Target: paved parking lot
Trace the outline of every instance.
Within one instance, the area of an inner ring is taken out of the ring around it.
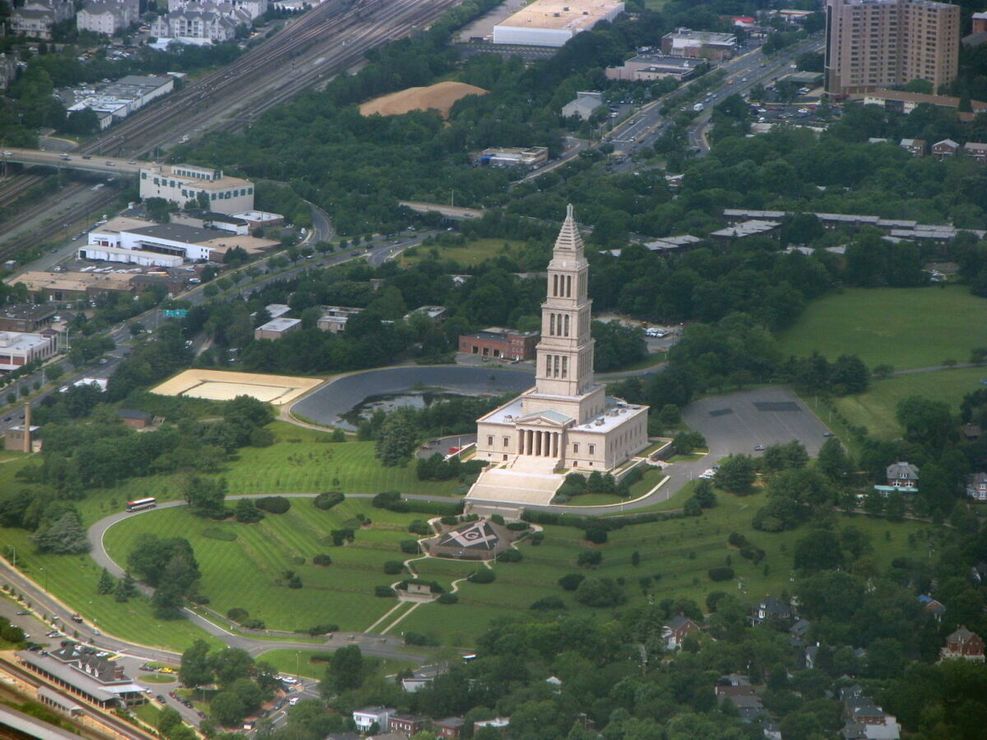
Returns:
[[[709,463],[733,453],[756,454],[755,446],[766,446],[797,440],[802,442],[810,456],[816,456],[826,438],[827,428],[818,417],[802,403],[792,391],[784,388],[767,388],[733,393],[699,400],[689,405],[683,412],[685,422],[706,437],[710,450]]]

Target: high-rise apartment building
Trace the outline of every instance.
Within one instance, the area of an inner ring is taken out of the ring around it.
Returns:
[[[879,88],[904,84],[916,78],[932,82],[934,90],[951,82],[957,74],[960,34],[960,8],[956,5],[925,0],[827,0],[827,43],[825,59],[826,89],[830,94],[837,95],[866,92]]]

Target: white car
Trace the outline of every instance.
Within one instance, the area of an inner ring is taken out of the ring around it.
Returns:
[[[709,480],[715,478],[716,472],[712,469],[708,469],[698,476],[700,479]]]

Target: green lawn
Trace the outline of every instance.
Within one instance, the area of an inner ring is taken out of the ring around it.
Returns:
[[[400,258],[400,265],[406,267],[428,259],[432,254],[443,260],[453,260],[465,267],[471,267],[502,254],[512,256],[524,248],[524,242],[493,238],[473,240],[462,246],[421,246],[413,250],[406,251]],[[408,251],[412,252],[409,256]]]
[[[324,677],[327,665],[326,661],[312,661],[313,656],[326,654],[327,650],[308,650],[274,649],[263,653],[256,658],[258,662],[263,661],[271,664],[281,673],[302,676],[315,679],[320,679]]]
[[[559,576],[573,572],[624,579],[630,604],[641,603],[651,593],[658,599],[684,597],[693,599],[702,606],[709,591],[725,590],[752,601],[770,593],[778,594],[790,585],[792,554],[795,542],[805,536],[805,530],[774,534],[754,531],[750,524],[753,515],[764,502],[764,493],[741,498],[718,493],[718,506],[701,517],[638,525],[611,532],[608,543],[601,547],[605,560],[596,571],[582,570],[575,565],[576,555],[586,547],[581,529],[548,526],[543,545],[521,545],[525,560],[515,564],[495,564],[497,579],[493,584],[479,585],[468,582],[461,584],[457,605],[430,604],[420,607],[396,627],[397,632],[415,631],[440,637],[444,644],[470,646],[493,618],[511,616],[528,609],[533,602],[547,595],[561,596],[571,611],[608,615],[610,611],[584,608],[556,584]],[[893,558],[908,551],[907,535],[921,527],[909,522],[895,524],[880,520],[839,516],[839,526],[854,525],[871,535],[878,568],[886,567]],[[445,585],[480,566],[464,562],[423,561],[416,564],[423,577],[435,578]],[[758,566],[740,557],[736,550],[728,546],[727,538],[732,531],[739,531],[768,554]],[[739,579],[715,585],[706,575],[711,567],[723,565],[728,555]],[[632,566],[630,557],[635,550],[641,555],[640,566]],[[651,576],[653,581],[645,588],[638,579]]]
[[[647,493],[665,477],[664,473],[654,468],[649,468],[641,480],[631,486],[629,498],[623,499],[615,494],[595,493],[590,493],[577,496],[570,500],[566,505],[581,506],[591,506],[619,504],[625,501],[639,498]],[[677,502],[673,505],[663,501],[660,506],[664,509],[680,507],[682,502],[677,495],[673,500]],[[615,512],[619,510],[616,506]]]
[[[957,286],[943,288],[881,289],[849,289],[811,302],[794,327],[780,337],[781,350],[790,355],[808,355],[817,350],[831,360],[842,354],[857,354],[871,367],[887,363],[899,369],[940,365],[945,360],[968,361],[971,349],[987,346],[987,300],[973,296],[965,288]]]
[[[81,614],[88,623],[95,624],[102,632],[135,642],[180,651],[197,639],[204,639],[214,645],[221,644],[185,620],[166,621],[155,618],[149,604],[144,598],[135,598],[125,603],[117,603],[112,596],[101,596],[95,591],[101,571],[88,555],[44,555],[36,553],[27,531],[16,529],[0,529],[0,542],[16,547],[18,567],[38,583]],[[67,625],[68,633],[72,635],[72,625]]]
[[[863,394],[835,399],[834,404],[852,426],[865,426],[869,433],[879,438],[892,439],[900,436],[902,432],[895,417],[897,403],[908,396],[921,396],[929,399],[948,403],[957,417],[963,396],[982,387],[981,380],[987,377],[987,368],[966,368],[908,375],[873,382],[870,389]],[[816,411],[825,422],[827,410],[820,409]]]
[[[458,481],[418,481],[413,463],[400,467],[383,467],[374,454],[374,442],[328,443],[329,434],[302,428],[283,422],[276,422],[269,426],[276,436],[276,443],[267,448],[246,448],[218,474],[228,480],[230,494],[305,493],[339,490],[348,493],[376,493],[393,490],[408,494],[452,495],[465,492],[465,486]],[[184,474],[174,474],[131,479],[116,488],[90,492],[80,506],[87,521],[93,521],[122,508],[127,500],[151,496],[164,500],[179,499]],[[4,465],[0,464],[0,476],[4,475]]]
[[[117,562],[124,563],[140,533],[151,532],[163,537],[182,536],[191,542],[203,574],[199,590],[210,598],[209,606],[221,615],[236,607],[246,609],[252,618],[263,619],[269,629],[303,630],[318,624],[337,624],[344,631],[363,631],[397,603],[394,599],[374,596],[374,586],[391,584],[401,577],[384,574],[384,562],[409,557],[400,553],[399,541],[415,537],[407,533],[407,523],[421,515],[399,514],[372,508],[367,500],[348,500],[327,512],[317,510],[309,499],[294,501],[291,510],[283,515],[268,515],[260,524],[246,525],[230,521],[218,522],[196,518],[183,508],[162,510],[129,519],[109,529],[105,538],[107,549]],[[338,548],[324,542],[331,530],[349,527],[357,529],[355,542]],[[291,589],[281,583],[283,574],[290,569],[301,577],[303,589]],[[333,562],[329,567],[313,565],[312,558],[319,553],[329,553]],[[229,541],[208,536],[210,530],[235,535],[235,540]],[[370,527],[361,527],[355,516],[362,513],[373,520]]]

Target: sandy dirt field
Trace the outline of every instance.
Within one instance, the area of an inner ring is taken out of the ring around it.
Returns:
[[[467,95],[484,95],[488,92],[482,88],[464,83],[452,81],[445,81],[426,87],[413,87],[373,99],[360,105],[360,113],[365,116],[376,114],[387,116],[405,114],[412,111],[434,109],[446,118],[454,103]]]
[[[323,379],[198,369],[191,369],[183,372],[152,389],[153,393],[171,396],[183,396],[216,400],[230,400],[240,395],[246,395],[276,406],[287,404],[324,382]]]

